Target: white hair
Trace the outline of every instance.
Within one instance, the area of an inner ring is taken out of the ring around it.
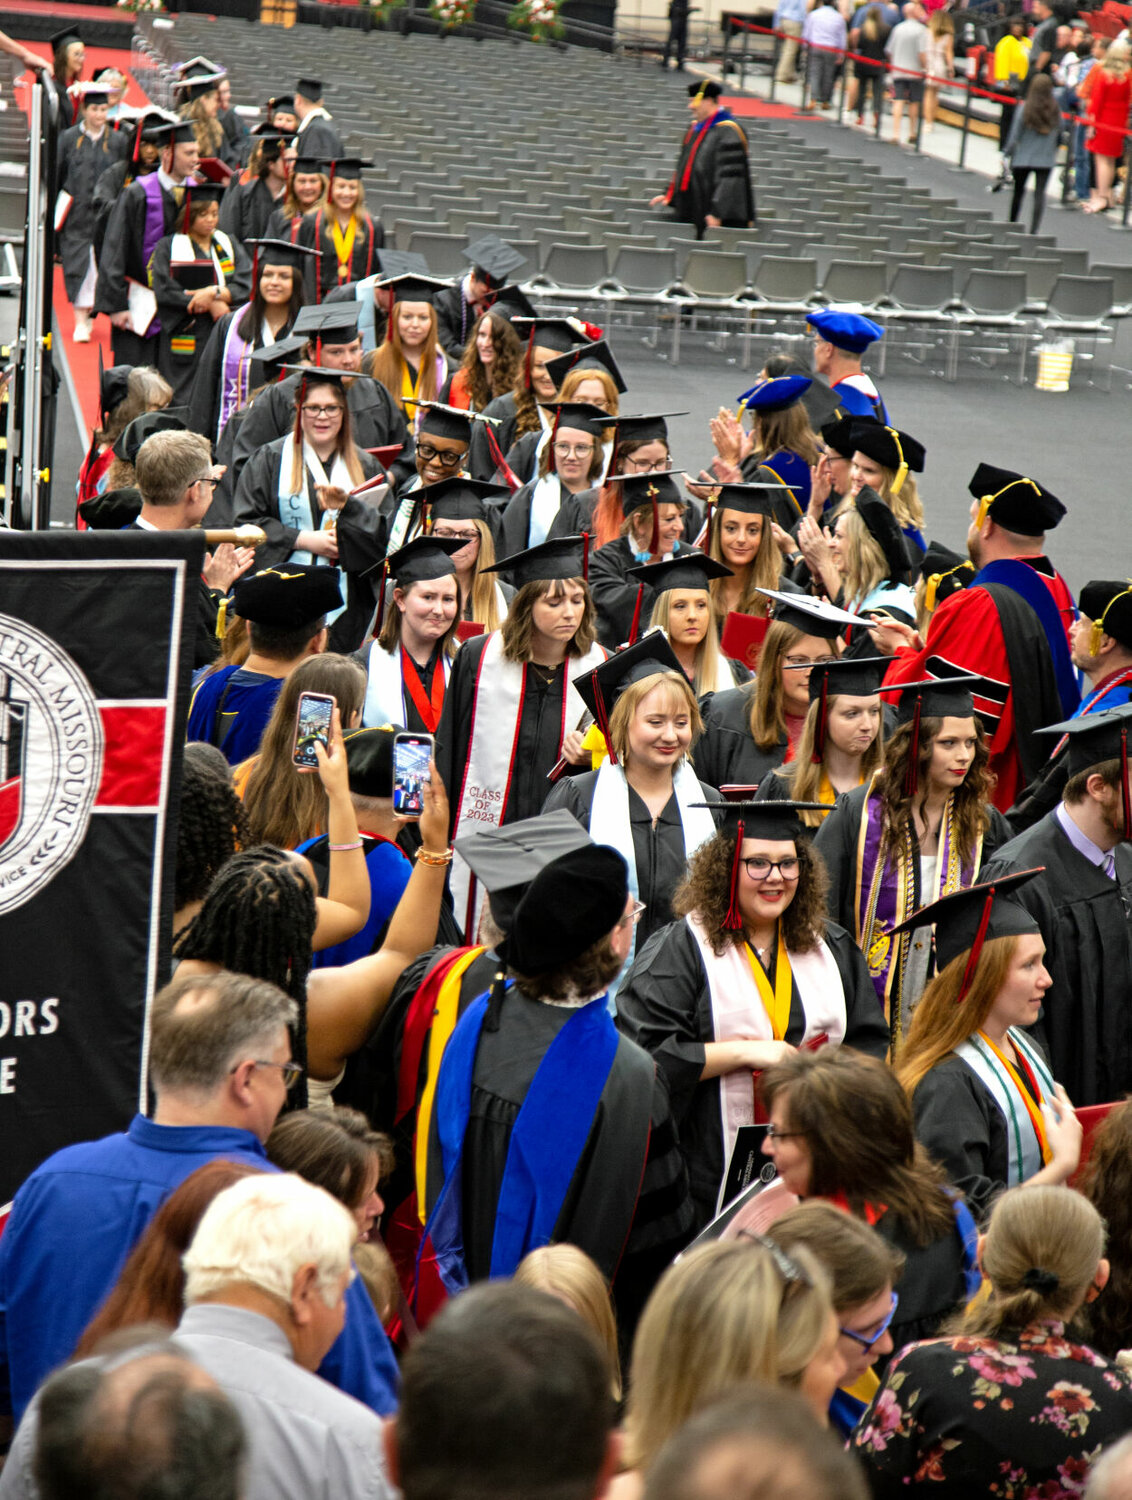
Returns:
[[[1104,1451],[1100,1457],[1091,1467],[1084,1495],[1084,1500],[1132,1500],[1132,1436],[1125,1436]]]
[[[234,1283],[250,1285],[289,1302],[296,1273],[305,1265],[316,1266],[320,1294],[328,1307],[337,1306],[340,1280],[349,1270],[357,1231],[353,1215],[326,1191],[293,1174],[264,1173],[245,1178],[219,1193],[205,1212],[182,1263],[185,1274],[184,1300],[186,1307]]]

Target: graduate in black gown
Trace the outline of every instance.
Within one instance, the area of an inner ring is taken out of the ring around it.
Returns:
[[[239,179],[232,179],[221,205],[220,227],[230,235],[246,243],[265,237],[270,218],[282,204],[287,184],[287,174],[284,153],[287,137],[271,125],[261,124],[252,133],[255,143],[246,169]]]
[[[1010,1186],[1066,1183],[1079,1166],[1082,1130],[1065,1089],[1055,1082],[1043,1053],[1026,1030],[1036,1020],[1050,983],[1038,922],[1020,902],[1024,890],[1041,872],[1030,870],[999,877],[945,897],[913,914],[904,925],[908,930],[933,925],[940,970],[918,1004],[896,1072],[912,1099],[917,1139],[944,1168],[977,1217],[984,1218],[996,1196]]]
[[[603,434],[612,419],[600,408],[583,402],[560,402],[552,404],[554,414],[550,434],[538,460],[537,477],[517,490],[501,513],[501,545],[506,552],[518,552],[546,541],[552,524],[564,502],[578,491],[589,491],[600,478],[604,467]]]
[[[77,342],[89,342],[97,272],[94,249],[95,208],[94,195],[99,178],[110,168],[129,154],[130,138],[107,124],[109,86],[100,82],[83,86],[81,122],[63,132],[58,145],[58,191],[72,197],[58,240],[67,295],[75,310]]]
[[[469,339],[480,318],[492,309],[511,276],[528,261],[497,235],[487,234],[468,244],[464,253],[470,269],[459,281],[437,293],[433,301],[437,316],[437,339],[454,369],[460,365]]]
[[[579,683],[579,692],[601,728],[610,752],[596,770],[560,779],[546,800],[545,811],[563,808],[571,812],[596,841],[618,849],[629,866],[631,891],[645,904],[636,932],[637,947],[673,919],[672,896],[685,876],[688,859],[717,829],[711,810],[698,804],[721,802],[716,790],[698,781],[686,755],[701,725],[696,699],[663,633],[655,632],[610,658]]]
[[[580,743],[588,712],[573,683],[602,662],[607,654],[595,643],[593,609],[586,580],[583,538],[567,538],[503,559],[496,567],[518,588],[501,629],[466,642],[456,657],[437,736],[436,761],[450,794],[456,836],[534,816],[542,807],[551,783],[546,779],[561,759],[579,769],[590,769],[590,757]],[[469,939],[475,934],[477,904],[466,867],[458,857],[453,866],[452,887],[455,916]]]
[[[553,1241],[573,1243],[587,1252],[617,1291],[619,1270],[631,1278],[637,1258],[658,1270],[688,1236],[691,1213],[663,1083],[650,1056],[616,1031],[606,1005],[605,987],[617,972],[631,942],[634,914],[625,861],[613,850],[591,845],[561,856],[535,876],[498,951],[505,967],[489,993],[468,1007],[453,1033],[441,1065],[431,1119],[418,1125],[428,1129],[425,1247],[436,1253],[449,1294],[470,1281],[511,1274],[528,1251]],[[441,1149],[441,1137],[460,1148]]]
[[[692,858],[688,878],[673,902],[679,919],[644,944],[618,991],[618,1028],[649,1050],[666,1076],[699,1229],[718,1211],[729,1163],[743,1126],[755,1123],[752,1073],[773,1065],[801,1046],[842,1045],[883,1058],[888,1032],[862,957],[847,933],[824,918],[824,868],[803,834],[796,803],[734,803],[726,806],[724,828]]]
[[[1054,980],[1045,999],[1040,1032],[1047,1044],[1052,1071],[1078,1106],[1116,1101],[1132,1088],[1132,1022],[1127,994],[1132,965],[1132,828],[1129,813],[1127,737],[1132,730],[1132,707],[1126,706],[1080,716],[1045,731],[1053,739],[1068,734],[1067,781],[1060,803],[1032,827],[1003,845],[984,868],[983,878],[1043,865],[1044,873],[1019,891],[1017,899],[1036,919],[1046,946],[1045,962]]]
[[[294,144],[305,156],[329,160],[344,156],[343,143],[322,100],[323,86],[320,80],[307,77],[298,79],[295,86],[293,100],[298,126]]]
[[[600,493],[615,492],[617,506],[624,516],[620,535],[596,547],[591,564],[591,586],[598,617],[598,637],[609,649],[634,639],[634,630],[643,628],[651,617],[657,592],[628,574],[640,565],[696,553],[684,538],[687,502],[672,473],[630,473],[609,476]]]
[[[329,184],[325,203],[303,219],[298,231],[297,243],[319,251],[318,259],[309,261],[306,269],[308,300],[319,303],[331,289],[369,277],[377,269],[376,252],[384,244],[384,229],[365,209],[365,198],[361,175],[364,164],[361,158],[340,156],[329,162]]]

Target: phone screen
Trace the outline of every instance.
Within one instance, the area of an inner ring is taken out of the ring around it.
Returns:
[[[423,809],[423,792],[429,778],[429,764],[433,751],[433,739],[431,735],[397,734],[393,746],[393,810],[396,815],[407,818],[419,818]]]
[[[320,740],[324,748],[328,748],[333,711],[335,703],[334,697],[303,692],[300,696],[297,714],[293,763],[298,766],[317,768],[318,764],[315,743]]]

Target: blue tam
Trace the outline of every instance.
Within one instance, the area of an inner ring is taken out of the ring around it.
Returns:
[[[813,384],[812,378],[797,375],[767,378],[739,396],[740,407],[762,413],[770,413],[784,410],[800,401]]]
[[[860,354],[873,342],[883,337],[884,330],[873,321],[859,314],[828,308],[809,314],[806,321],[816,329],[823,339],[837,347],[851,353]]]

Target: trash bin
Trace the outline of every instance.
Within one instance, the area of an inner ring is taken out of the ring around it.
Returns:
[[[1040,345],[1037,351],[1038,361],[1038,371],[1035,385],[1036,389],[1049,392],[1063,392],[1069,389],[1074,356],[1074,342],[1068,338]]]

